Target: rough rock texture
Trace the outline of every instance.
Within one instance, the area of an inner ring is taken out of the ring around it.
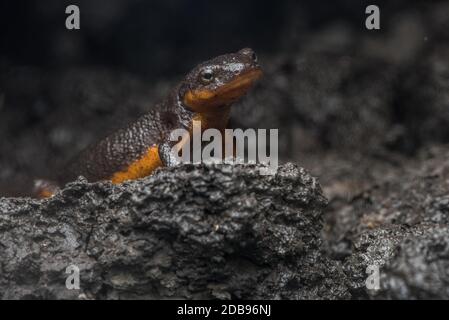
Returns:
[[[354,297],[388,298],[399,299],[449,299],[449,262],[449,153],[447,148],[433,148],[424,153],[421,160],[408,168],[409,174],[377,185],[362,193],[348,205],[339,210],[326,225],[328,244],[333,256],[344,263],[345,274],[351,279],[349,287]],[[367,277],[366,268],[370,265],[377,265],[380,269],[380,282],[381,290],[377,291],[366,290],[365,281]]]
[[[281,167],[275,176],[261,176],[257,166],[185,166],[160,170],[153,176],[119,186],[103,183],[89,184],[82,180],[70,184],[52,199],[41,201],[26,199],[3,198],[0,202],[0,290],[2,299],[21,298],[269,298],[309,299],[322,298],[332,299],[349,297],[344,283],[345,277],[340,266],[320,254],[322,218],[322,210],[327,202],[316,180],[301,168],[288,164]],[[81,273],[80,291],[65,289],[66,269],[69,265],[79,266]]]

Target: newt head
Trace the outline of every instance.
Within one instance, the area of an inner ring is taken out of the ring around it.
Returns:
[[[251,48],[246,48],[234,53],[222,55],[199,65],[188,74],[180,88],[180,96],[181,100],[186,107],[196,112],[207,112],[214,111],[216,107],[224,106],[228,106],[243,96],[263,74],[257,60],[257,56]]]

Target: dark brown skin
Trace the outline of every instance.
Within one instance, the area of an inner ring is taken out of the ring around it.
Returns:
[[[96,144],[89,147],[66,168],[58,180],[58,185],[74,180],[79,176],[84,176],[90,181],[109,180],[115,183],[141,178],[151,174],[158,166],[173,166],[178,164],[170,154],[172,146],[178,142],[170,142],[169,135],[173,130],[182,128],[191,131],[193,119],[201,121],[202,130],[213,128],[225,130],[229,118],[230,106],[244,95],[261,76],[262,72],[257,62],[257,58],[252,49],[246,48],[234,53],[222,55],[201,64],[194,68],[179,85],[175,87],[165,100],[135,122],[107,137]],[[44,182],[42,187],[37,190],[41,197],[47,197],[54,193],[54,189]]]

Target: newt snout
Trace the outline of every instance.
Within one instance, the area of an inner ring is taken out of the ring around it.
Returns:
[[[221,130],[225,129],[229,118],[230,106],[246,94],[262,74],[256,55],[252,49],[246,48],[235,53],[225,54],[200,64],[191,71],[187,75],[168,95],[164,100],[129,126],[119,130],[86,149],[66,167],[56,179],[57,183],[41,183],[39,191],[42,197],[47,197],[55,192],[55,185],[60,185],[74,180],[79,176],[84,176],[89,181],[109,180],[115,183],[141,178],[151,174],[157,167],[176,165],[171,160],[172,147],[176,142],[170,141],[170,133],[176,129],[185,129],[191,133],[193,120],[201,121],[201,129],[215,128]],[[43,185],[49,187],[42,191]]]

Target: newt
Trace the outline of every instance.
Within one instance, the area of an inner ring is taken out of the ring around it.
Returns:
[[[213,128],[223,131],[226,127],[229,119],[231,105],[245,95],[254,84],[262,75],[262,71],[258,63],[256,53],[251,48],[245,48],[235,53],[224,54],[202,63],[189,72],[185,78],[170,92],[166,98],[153,109],[126,127],[119,130],[87,148],[68,164],[54,182],[39,179],[35,184],[35,194],[41,198],[50,197],[58,190],[58,186],[74,180],[79,176],[83,176],[90,182],[108,180],[115,184],[130,180],[138,179],[152,174],[155,169],[164,166],[173,166],[178,164],[172,154],[172,148],[176,142],[170,141],[170,134],[173,130],[182,128],[192,133],[192,121],[201,121],[202,130]]]

